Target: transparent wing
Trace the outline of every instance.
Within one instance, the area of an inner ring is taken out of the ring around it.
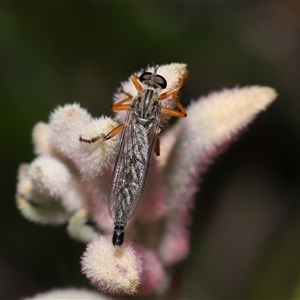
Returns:
[[[120,222],[125,224],[132,214],[136,207],[141,197],[142,192],[148,172],[157,137],[157,133],[159,129],[159,116],[155,117],[145,126],[136,122],[136,117],[132,110],[130,110],[126,118],[124,128],[120,139],[119,150],[113,173],[110,191],[110,195],[108,205],[109,211],[111,216],[115,222]]]

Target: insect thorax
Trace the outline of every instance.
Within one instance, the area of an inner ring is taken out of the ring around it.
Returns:
[[[161,113],[161,108],[160,99],[158,93],[156,89],[152,87],[148,87],[140,92],[136,98],[134,102],[135,110],[137,118],[143,123],[143,119],[146,124],[148,120],[152,120],[158,118]]]

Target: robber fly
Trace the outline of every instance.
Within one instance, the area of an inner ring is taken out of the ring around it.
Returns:
[[[99,135],[89,140],[80,137],[80,141],[89,143],[94,142],[100,139],[108,140],[120,132],[121,134],[116,162],[114,167],[109,196],[108,207],[110,214],[114,221],[114,230],[112,242],[115,247],[119,247],[123,244],[126,223],[133,213],[141,197],[142,192],[148,172],[153,152],[159,155],[159,139],[161,118],[162,114],[178,117],[186,117],[186,111],[179,102],[178,98],[178,93],[187,74],[179,78],[178,87],[169,91],[161,93],[167,86],[167,82],[165,78],[157,73],[159,66],[154,68],[154,72],[143,72],[140,76],[132,75],[131,80],[135,87],[138,93],[134,96],[124,92],[126,97],[112,106],[112,110],[124,110],[128,111],[124,123],[119,125],[106,135]],[[177,110],[167,107],[162,107],[162,101],[171,97],[177,106]]]

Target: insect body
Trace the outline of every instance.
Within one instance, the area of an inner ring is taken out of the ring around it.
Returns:
[[[162,113],[171,116],[182,117],[186,117],[186,112],[177,99],[177,95],[183,83],[184,77],[179,77],[179,83],[177,88],[163,93],[160,92],[167,87],[167,82],[165,78],[157,73],[158,66],[153,72],[145,72],[138,76],[132,74],[131,79],[138,93],[135,97],[128,94],[126,98],[114,104],[112,110],[128,110],[124,123],[119,125],[105,136],[100,135],[90,140],[80,139],[85,142],[93,142],[101,138],[107,140],[111,138],[121,131],[118,153],[114,168],[108,204],[110,214],[114,221],[114,231],[112,241],[114,246],[118,247],[122,245],[124,238],[126,224],[136,207],[141,197],[142,191],[148,172],[153,152],[159,155],[159,137]],[[168,108],[162,106],[162,101],[172,97],[179,110]],[[145,85],[144,89],[141,84]]]

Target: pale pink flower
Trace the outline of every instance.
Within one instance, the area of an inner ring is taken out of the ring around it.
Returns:
[[[31,164],[22,164],[19,170],[17,190],[17,205],[23,216],[36,223],[55,225],[67,223],[67,232],[72,238],[87,244],[81,263],[83,272],[95,287],[105,293],[147,296],[154,294],[163,297],[172,283],[171,267],[185,258],[190,250],[189,241],[190,237],[191,211],[195,204],[194,199],[201,176],[216,157],[230,145],[248,124],[276,98],[276,92],[270,87],[251,86],[242,88],[224,89],[192,102],[187,109],[187,118],[178,120],[175,125],[161,135],[161,155],[153,158],[141,201],[126,227],[125,242],[120,248],[114,248],[111,241],[113,226],[113,221],[108,213],[107,204],[113,165],[117,154],[118,136],[106,141],[101,139],[91,144],[79,142],[79,136],[89,139],[101,134],[106,134],[117,125],[116,121],[123,122],[127,112],[121,111],[116,114],[115,121],[107,117],[94,118],[78,104],[69,104],[56,108],[50,116],[49,123],[38,123],[33,130],[33,143],[37,157]],[[179,78],[186,73],[186,64],[174,64],[159,66],[159,74],[165,77],[168,83],[167,91],[177,87]],[[114,96],[114,102],[124,98],[124,92],[136,96],[136,90],[129,78]],[[174,103],[169,99],[163,101],[164,107],[173,107]],[[165,116],[162,123],[166,123],[169,117]],[[89,225],[89,221],[93,221],[95,225]]]
[[[41,293],[39,293],[32,297],[25,298],[24,300],[65,300],[63,299],[72,300],[111,300],[113,299],[109,297],[91,290],[75,288],[67,288],[63,289],[54,289],[47,292]]]
[[[140,255],[133,249],[131,245],[125,243],[123,247],[116,248],[112,245],[110,236],[99,236],[89,243],[85,252],[82,258],[82,271],[87,277],[99,290],[113,294],[136,294],[140,281],[140,274],[142,273],[142,269]]]

